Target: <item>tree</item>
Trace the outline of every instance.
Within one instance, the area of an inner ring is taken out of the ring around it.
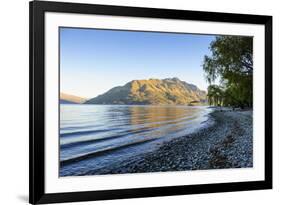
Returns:
[[[211,85],[208,87],[208,91],[207,98],[208,96],[208,101],[210,105],[221,106],[223,105],[223,91],[221,87],[217,85]]]
[[[211,42],[210,46],[211,56],[205,56],[204,59],[203,68],[205,72],[207,81],[211,84],[219,79],[221,85],[223,103],[221,103],[225,105],[245,107],[243,106],[252,106],[252,97],[253,69],[253,37],[229,36],[217,36],[215,40]],[[209,85],[212,86],[210,89],[211,91],[213,86],[213,85]]]

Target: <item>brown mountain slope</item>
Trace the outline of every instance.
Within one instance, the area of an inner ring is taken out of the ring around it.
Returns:
[[[87,100],[84,98],[68,94],[62,93],[60,93],[60,102],[63,104],[81,104],[85,102]]]
[[[144,104],[165,105],[174,104],[183,105],[187,105],[193,102],[206,102],[206,92],[201,90],[196,86],[192,84],[189,84],[176,78],[167,78],[162,80],[158,79],[140,80],[134,80],[122,86],[115,87],[103,94],[89,100],[84,103],[91,104]]]

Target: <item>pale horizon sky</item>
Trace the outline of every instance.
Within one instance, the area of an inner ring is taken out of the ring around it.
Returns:
[[[194,84],[202,90],[207,90],[207,84],[202,67],[204,55],[210,55],[209,44],[216,37],[213,35],[205,35],[183,34],[170,33],[121,31],[90,29],[68,28],[60,28],[60,92],[87,98],[92,98],[103,93],[116,86],[121,86],[132,80],[148,79],[153,78],[162,79],[176,77],[183,81]]]

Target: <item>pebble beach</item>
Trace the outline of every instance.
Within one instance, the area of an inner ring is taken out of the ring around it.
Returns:
[[[134,173],[156,172],[171,171],[201,170],[212,169],[241,168],[249,168],[253,166],[253,141],[252,110],[247,110],[233,111],[229,109],[215,109],[215,111],[210,114],[209,119],[214,122],[209,126],[187,135],[172,140],[164,143],[157,150],[150,152],[134,161],[124,164],[119,164],[108,169],[97,172],[94,174],[111,174]]]

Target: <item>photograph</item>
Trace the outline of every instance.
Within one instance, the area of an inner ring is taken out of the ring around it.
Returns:
[[[272,189],[273,185],[273,102],[272,77],[273,65],[272,38],[273,16],[257,12],[229,11],[229,6],[219,12],[211,9],[191,10],[182,4],[177,8],[170,3],[170,7],[143,5],[109,5],[75,2],[30,1],[29,7],[29,203],[34,204],[61,203],[151,197],[169,196]]]
[[[70,27],[59,27],[59,34],[59,140],[59,177],[116,174],[190,171],[222,169],[253,168],[253,36],[201,34],[151,31],[122,30]]]

